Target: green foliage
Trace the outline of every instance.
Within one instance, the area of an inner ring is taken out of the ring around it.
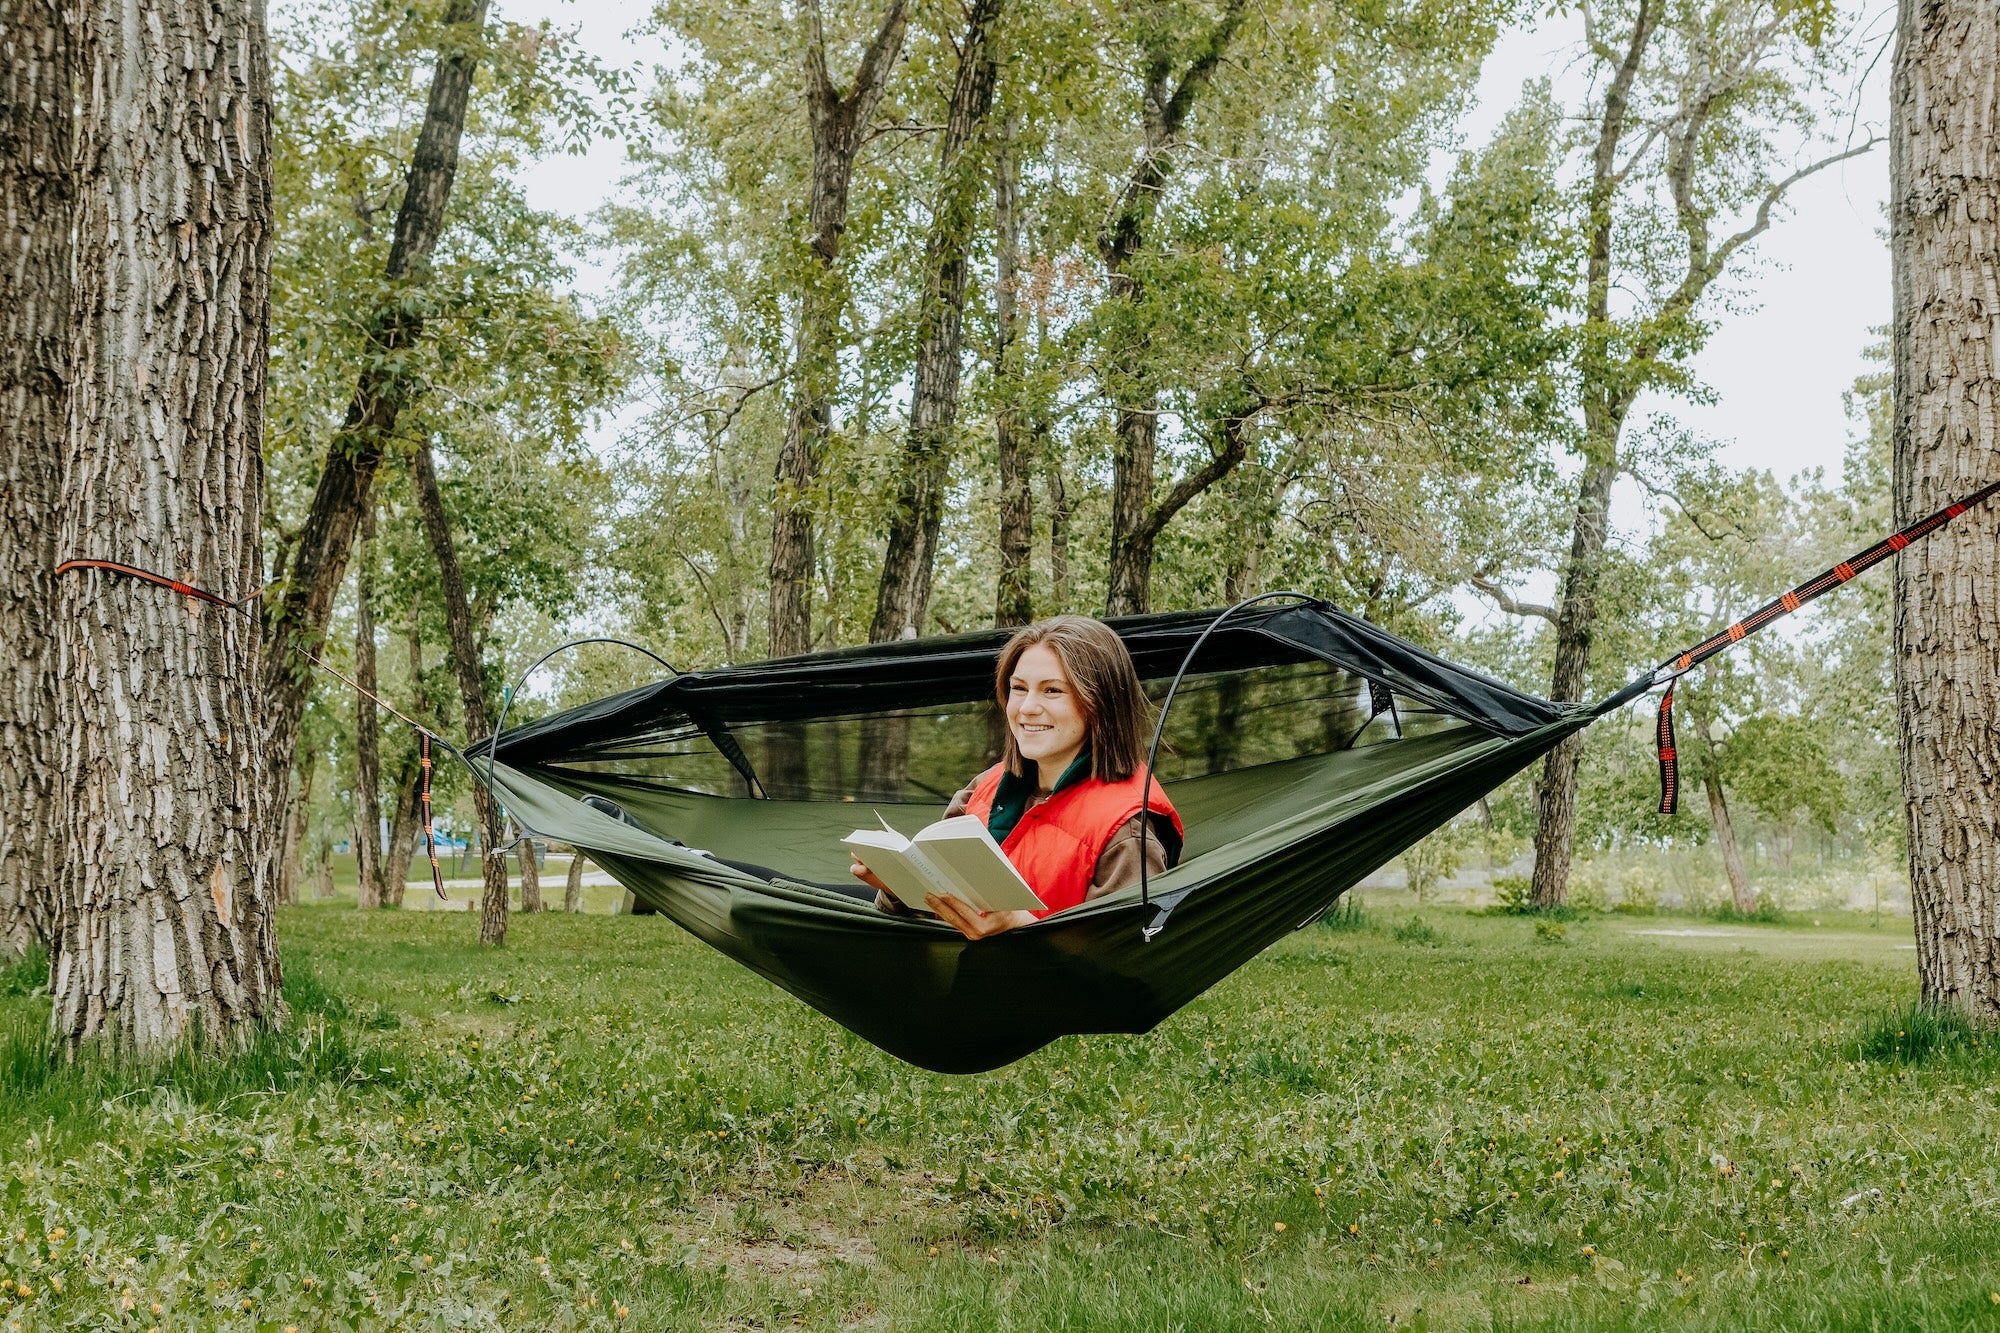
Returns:
[[[1420,915],[1413,915],[1406,921],[1396,927],[1392,933],[1394,938],[1400,943],[1428,946],[1434,946],[1440,943],[1442,938],[1439,932]]]
[[[1525,875],[1499,875],[1492,878],[1492,885],[1496,898],[1495,909],[1503,914],[1522,915],[1531,913],[1535,910],[1532,897],[1532,878]]]
[[[1360,898],[1350,891],[1337,900],[1333,906],[1318,919],[1318,926],[1331,931],[1355,931],[1369,929],[1372,924]]]
[[[1961,1010],[1927,1005],[1918,1002],[1890,1010],[1865,1023],[1854,1041],[1854,1056],[1859,1059],[1905,1065],[1933,1063],[1961,1063],[1990,1066],[2000,1062],[2000,1033],[1974,1024]]]

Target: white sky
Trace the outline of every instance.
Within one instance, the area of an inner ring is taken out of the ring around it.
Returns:
[[[1713,405],[1642,399],[1633,421],[1659,410],[1721,444],[1720,461],[1735,468],[1769,468],[1782,479],[1817,466],[1836,479],[1850,430],[1841,395],[1867,367],[1862,352],[1890,314],[1890,276],[1886,242],[1880,234],[1887,179],[1886,148],[1823,172],[1792,190],[1788,206],[1756,247],[1754,261],[1737,274],[1735,311],[1721,316],[1713,339],[1696,361],[1697,372],[1716,394]],[[1573,20],[1557,20],[1505,36],[1484,67],[1475,109],[1463,124],[1466,142],[1481,142],[1530,78],[1550,76],[1567,101],[1580,91],[1567,67],[1577,34]],[[562,29],[578,28],[578,40],[605,61],[630,67],[643,88],[661,48],[655,37],[627,35],[645,20],[649,6],[639,0],[504,0],[504,15],[519,22],[546,18]],[[550,159],[533,167],[527,183],[533,203],[581,217],[614,195],[623,170],[621,145],[601,142],[586,156]],[[1859,106],[1861,123],[1880,129],[1887,117],[1886,76],[1879,67]],[[1636,488],[1625,482],[1614,508],[1614,522],[1628,531],[1645,520]],[[610,280],[608,271],[595,265],[578,274],[586,292]],[[1548,592],[1531,581],[1528,592]]]

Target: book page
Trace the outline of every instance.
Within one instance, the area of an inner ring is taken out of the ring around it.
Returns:
[[[978,903],[965,893],[923,851],[902,835],[886,828],[882,830],[857,830],[840,841],[886,885],[893,896],[911,910],[928,911],[924,901],[927,895],[934,894],[957,897],[977,907]]]
[[[1027,884],[979,818],[967,815],[937,822],[920,831],[911,842],[944,879],[960,891],[958,895],[983,911],[1043,910],[1046,906]]]

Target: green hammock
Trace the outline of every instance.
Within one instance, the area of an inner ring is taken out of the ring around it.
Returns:
[[[1270,593],[1225,610],[1112,619],[1148,686],[1164,698],[1150,772],[1166,786],[1188,829],[1182,862],[1155,880],[976,943],[939,922],[879,912],[849,877],[839,838],[887,807],[908,832],[938,817],[950,793],[998,758],[1002,724],[990,687],[1006,629],[865,647],[682,675],[506,731],[466,752],[517,821],[537,835],[579,846],[649,906],[891,1054],[942,1073],[978,1072],[1007,1064],[1065,1034],[1147,1031],[1285,934],[1320,917],[1342,893],[1593,720],[1658,685],[1669,686],[1657,718],[1664,813],[1672,813],[1677,786],[1671,718],[1673,680],[2000,493],[1994,481],[1813,577],[1591,706],[1554,704],[1442,659],[1314,598]],[[630,822],[582,804],[589,795],[610,799]]]
[[[849,877],[841,836],[881,814],[908,832],[938,817],[950,793],[997,757],[1000,733],[990,674],[1006,630],[877,645],[681,675],[507,731],[472,751],[510,814],[533,835],[576,845],[647,905],[892,1055],[938,1072],[973,1073],[1007,1064],[1065,1034],[1147,1031],[1286,933],[1318,918],[1348,889],[1589,722],[1651,683],[1649,676],[1595,709],[1553,704],[1451,663],[1318,601],[1236,610],[1220,625],[1216,611],[1112,619],[1152,692],[1177,681],[1154,770],[1187,824],[1185,855],[1172,871],[1027,927],[974,943],[940,922],[879,912]],[[630,822],[581,803],[587,795],[610,799]]]

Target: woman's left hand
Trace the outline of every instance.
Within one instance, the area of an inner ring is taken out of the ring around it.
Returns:
[[[954,896],[933,894],[925,898],[926,907],[944,921],[955,927],[970,940],[977,940],[1032,923],[1037,919],[1031,911],[981,912]]]

